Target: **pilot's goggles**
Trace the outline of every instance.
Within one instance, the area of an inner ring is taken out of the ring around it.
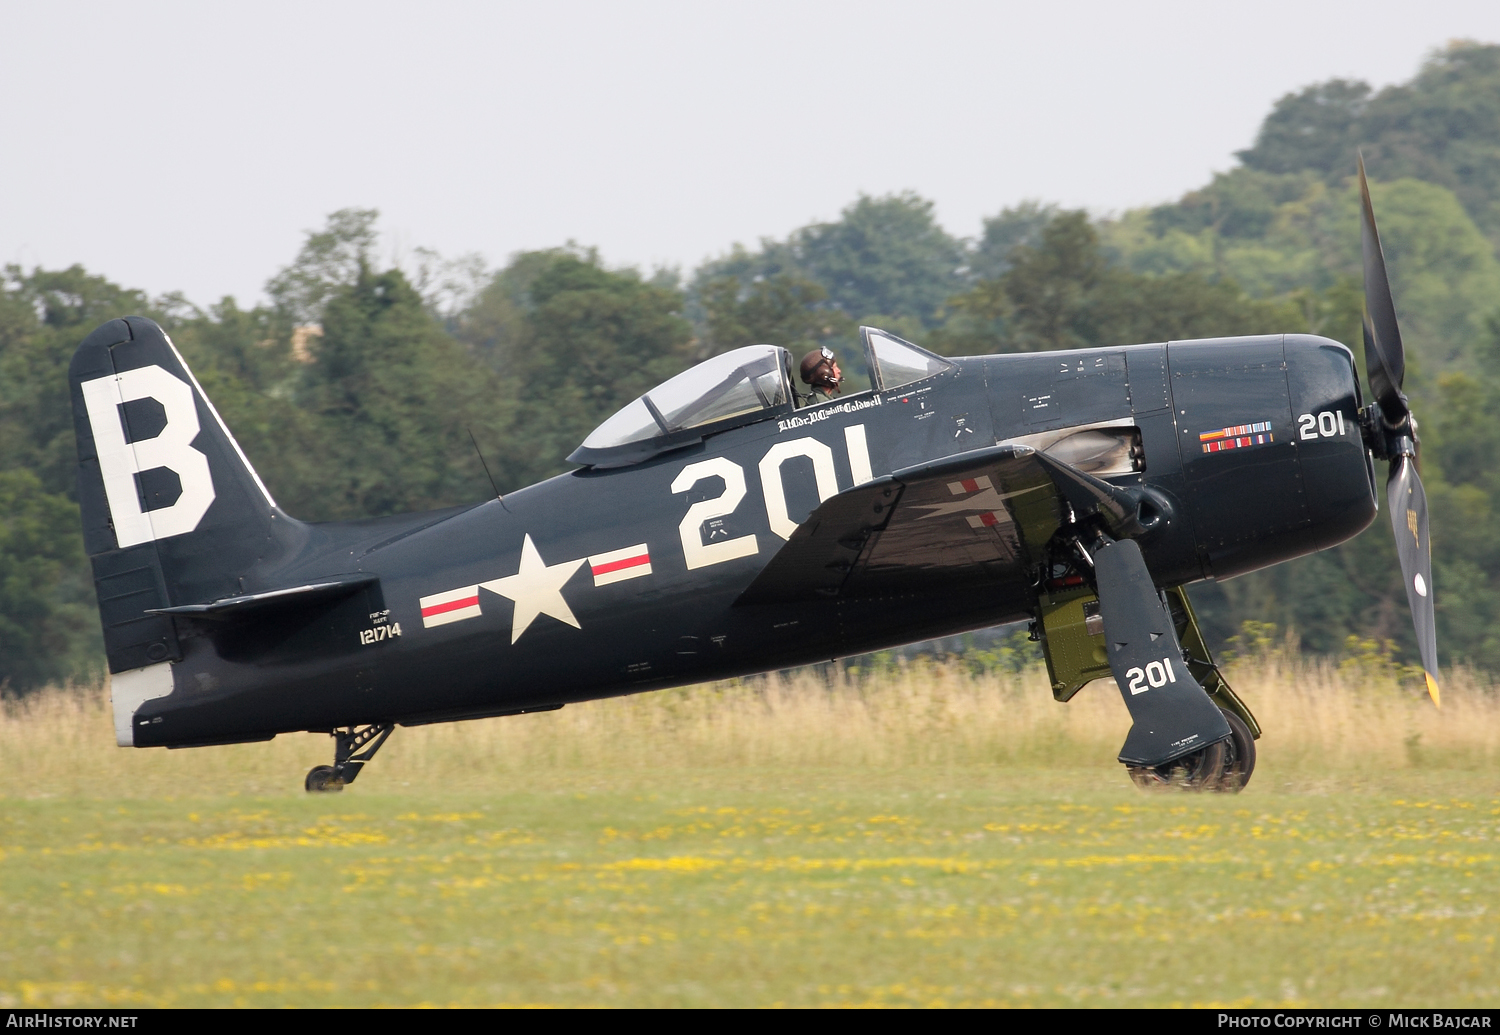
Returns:
[[[821,361],[815,370],[820,371],[830,367],[837,369],[836,362],[837,358],[832,350],[826,346],[820,347]],[[834,374],[831,369],[826,376],[826,383],[836,386],[842,382],[842,377]]]

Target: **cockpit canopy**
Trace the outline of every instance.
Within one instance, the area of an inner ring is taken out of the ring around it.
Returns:
[[[636,462],[646,455],[695,440],[717,425],[746,423],[770,411],[790,409],[791,401],[787,349],[765,344],[743,347],[712,358],[672,378],[621,409],[595,429],[569,459],[604,467]]]
[[[712,433],[793,409],[794,401],[791,377],[792,358],[785,348],[764,344],[739,348],[712,358],[672,378],[622,408],[596,428],[568,458],[572,462],[603,468],[629,465],[697,441]],[[859,328],[874,390],[894,389],[952,369],[951,362],[878,329]]]

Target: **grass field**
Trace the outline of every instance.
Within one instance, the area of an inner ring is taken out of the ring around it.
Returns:
[[[964,664],[904,666],[675,691],[509,719],[401,731],[342,796],[305,796],[301,775],[332,752],[326,737],[292,736],[267,744],[177,752],[116,749],[100,691],[56,692],[6,710],[0,730],[0,1006],[305,1005],[1231,1005],[1496,1006],[1500,990],[1500,700],[1491,684],[1459,671],[1448,676],[1441,713],[1404,688],[1377,658],[1331,666],[1272,650],[1230,673],[1266,727],[1255,781],[1239,796],[1136,792],[1113,759],[1129,722],[1113,685],[1097,682],[1066,707],[1052,703],[1041,673],[975,674]]]

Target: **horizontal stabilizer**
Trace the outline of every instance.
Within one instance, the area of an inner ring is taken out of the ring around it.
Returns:
[[[274,609],[302,606],[338,599],[378,581],[378,577],[367,572],[337,576],[304,585],[222,598],[211,602],[150,609],[145,613],[215,620],[230,620]]]

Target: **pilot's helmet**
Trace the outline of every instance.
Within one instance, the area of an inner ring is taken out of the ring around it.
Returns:
[[[833,378],[829,376],[819,376],[819,371],[824,367],[833,363],[837,358],[831,350],[825,346],[808,352],[801,361],[800,368],[800,377],[804,383],[811,386],[819,383],[832,382]]]

